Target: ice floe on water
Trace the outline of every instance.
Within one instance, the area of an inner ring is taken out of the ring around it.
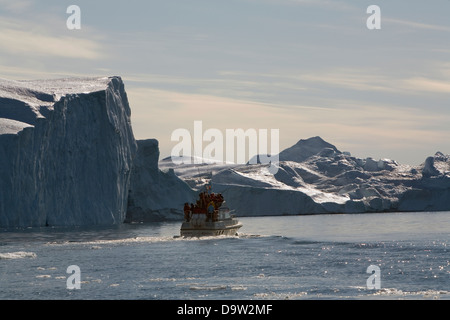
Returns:
[[[38,256],[33,252],[18,251],[16,252],[12,252],[0,253],[0,260],[5,259],[14,259],[31,258],[35,258]]]
[[[399,298],[397,297],[420,299],[420,298],[429,299],[438,299],[442,298],[449,299],[450,297],[450,291],[444,290],[428,290],[408,291],[404,291],[400,289],[392,288],[382,288],[373,293],[372,296],[384,297],[389,298]]]

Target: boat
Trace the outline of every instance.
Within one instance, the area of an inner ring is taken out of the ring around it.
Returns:
[[[210,192],[211,187],[207,186],[205,191],[201,192],[198,199],[195,204],[184,203],[184,220],[180,229],[180,236],[185,237],[219,236],[222,235],[237,235],[238,230],[242,227],[242,225],[226,204],[222,194]]]

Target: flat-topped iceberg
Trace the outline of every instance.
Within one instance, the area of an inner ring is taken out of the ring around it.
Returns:
[[[77,225],[99,225],[119,223],[123,222],[126,214],[130,176],[133,158],[136,152],[136,145],[131,126],[130,117],[131,113],[123,82],[120,77],[104,77],[102,78],[76,78],[52,80],[18,81],[0,80],[0,227],[58,226]]]

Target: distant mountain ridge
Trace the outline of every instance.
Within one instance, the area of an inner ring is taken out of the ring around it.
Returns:
[[[341,152],[332,144],[317,136],[300,140],[294,145],[279,153],[278,172],[274,175],[269,173],[267,164],[226,165],[212,164],[174,166],[168,158],[160,162],[162,170],[171,168],[194,189],[199,190],[206,183],[211,183],[215,191],[223,193],[229,206],[241,216],[293,214],[376,212],[393,211],[435,211],[450,210],[450,156],[438,152],[433,156],[429,157],[419,166],[400,164],[394,160],[352,157],[349,152]]]
[[[328,152],[333,152],[337,154],[341,154],[341,152],[333,145],[325,141],[321,137],[318,136],[307,139],[303,139],[299,140],[296,144],[280,152],[279,157],[279,161],[290,161],[301,162],[312,156],[317,154],[325,150]]]

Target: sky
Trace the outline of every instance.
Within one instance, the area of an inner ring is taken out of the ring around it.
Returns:
[[[122,76],[132,111],[132,125],[136,139],[159,139],[161,158],[168,156],[177,142],[170,140],[175,129],[185,128],[193,132],[194,120],[202,121],[203,129],[216,128],[225,133],[225,129],[279,129],[279,151],[295,144],[298,140],[318,136],[357,157],[389,158],[405,164],[417,165],[438,151],[450,155],[450,1],[380,0],[220,0],[110,1],[0,0],[0,77],[13,80],[93,76]],[[82,29],[68,30],[66,22],[70,15],[66,11],[71,4],[79,5]],[[369,30],[366,23],[371,14],[366,9],[371,5],[379,5],[381,29]]]

